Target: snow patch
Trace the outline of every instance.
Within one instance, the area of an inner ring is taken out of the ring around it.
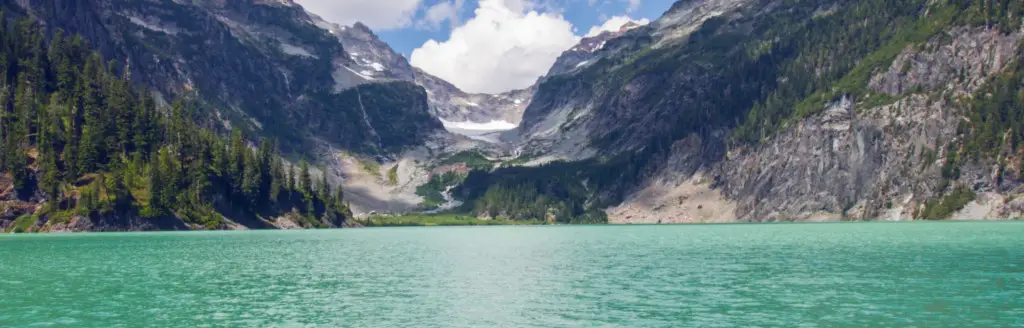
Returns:
[[[132,23],[144,28],[148,29],[152,31],[161,32],[170,35],[175,35],[178,33],[178,29],[174,27],[170,27],[160,26],[160,23],[149,22],[141,18],[133,16],[126,16]]]
[[[334,71],[331,73],[335,83],[334,92],[340,92],[349,88],[372,81],[372,77],[361,74],[344,65],[336,65]]]
[[[522,103],[522,100],[520,99],[515,99],[514,101],[515,105],[516,103],[517,105]]]
[[[467,105],[475,107],[479,107],[479,104],[478,104],[474,102],[467,102]]]
[[[367,71],[359,72],[357,72],[346,66],[345,65],[345,69],[367,80],[372,80],[374,79],[372,76],[367,74],[363,74],[364,72],[368,72]]]
[[[574,67],[578,68],[583,66],[589,63],[589,60],[585,60],[585,61],[579,63]]]
[[[514,129],[518,126],[517,125],[503,120],[493,120],[487,123],[478,123],[470,121],[458,122],[454,122],[441,119],[440,120],[446,129],[455,129],[477,131],[506,131]]]
[[[296,56],[311,58],[316,58],[316,56],[307,50],[303,48],[290,44],[285,43],[281,43],[281,49],[284,53],[289,55]]]
[[[385,67],[381,64],[377,62],[374,62],[369,64],[370,67],[379,72],[381,72],[385,70]]]
[[[358,57],[361,55],[358,53],[351,53],[350,55],[353,57]]]

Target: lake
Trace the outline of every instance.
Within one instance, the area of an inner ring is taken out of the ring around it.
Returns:
[[[393,228],[305,231],[191,232],[0,236],[0,327],[44,326],[95,327],[750,327],[1024,327],[1024,222],[938,222],[934,223],[871,223],[657,226],[536,226]]]

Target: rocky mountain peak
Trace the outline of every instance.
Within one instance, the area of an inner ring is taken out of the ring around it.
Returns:
[[[609,42],[624,35],[630,31],[643,26],[639,24],[631,21],[622,25],[618,30],[612,31],[603,31],[596,35],[582,38],[579,43],[562,54],[559,57],[553,65],[546,76],[550,76],[565,73],[580,67],[584,66],[596,58]]]
[[[632,21],[631,21],[622,25],[618,31],[619,33],[623,33],[627,31],[642,26]]]
[[[361,22],[356,21],[352,26],[352,28],[369,35],[371,35],[375,38],[377,37],[376,36],[369,27]]]
[[[344,46],[348,55],[352,61],[348,68],[367,80],[384,79],[394,79],[408,81],[414,81],[414,72],[407,59],[396,52],[386,43],[381,40],[369,27],[357,21],[353,26],[339,28],[334,34]]]

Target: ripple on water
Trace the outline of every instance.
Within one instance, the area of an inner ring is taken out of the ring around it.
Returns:
[[[524,327],[599,326],[642,327],[722,327],[755,326],[804,327],[864,326],[1024,326],[1024,224],[979,222],[946,224],[826,224],[594,227],[405,228],[320,231],[111,234],[0,237],[0,279],[5,285],[0,297],[0,326],[161,327],[193,326]]]

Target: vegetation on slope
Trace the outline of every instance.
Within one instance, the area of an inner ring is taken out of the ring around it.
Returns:
[[[472,173],[458,193],[475,214],[522,218],[540,218],[550,215],[567,220],[591,220],[590,214],[619,201],[666,157],[675,142],[691,136],[710,137],[716,130],[732,130],[732,144],[756,144],[825,108],[826,103],[847,96],[868,96],[867,82],[878,70],[886,69],[902,50],[956,26],[986,26],[1006,32],[1020,28],[1024,14],[1021,2],[1013,0],[970,1],[966,0],[870,0],[850,2],[804,0],[772,3],[773,12],[709,19],[682,44],[654,49],[647,46],[651,40],[637,39],[632,55],[604,58],[578,73],[552,77],[540,85],[533,104],[565,103],[558,98],[570,93],[585,98],[597,98],[594,116],[616,122],[596,131],[591,145],[612,154],[609,158],[572,163],[559,163],[533,168],[512,168]],[[991,146],[998,145],[998,136],[1023,115],[1007,120],[1005,116],[1017,113],[1000,109],[1012,105],[1004,101],[1021,89],[1013,84],[994,94],[988,108],[973,113],[989,126],[975,129],[983,142]],[[723,152],[710,151],[698,154],[711,163],[725,157]],[[957,157],[944,166],[944,176],[957,176]],[[885,102],[887,97],[871,95],[872,101]],[[621,95],[628,88],[639,94]],[[633,152],[628,145],[640,145]],[[656,85],[644,90],[643,85]]]
[[[444,172],[446,173],[432,175],[427,183],[416,187],[416,194],[424,198],[423,202],[420,205],[426,208],[435,208],[440,206],[445,203],[443,193],[447,191],[448,187],[457,185],[463,182],[466,178],[466,174],[455,172]]]
[[[31,20],[23,19],[16,22],[13,27],[0,29],[0,163],[0,171],[11,175],[18,197],[25,200],[45,198],[49,212],[60,213],[71,210],[82,216],[138,216],[147,218],[176,217],[194,225],[209,228],[223,227],[223,216],[270,218],[294,212],[312,226],[340,225],[350,214],[339,189],[333,193],[325,180],[314,182],[304,161],[298,167],[288,166],[277,156],[273,142],[262,140],[257,149],[251,149],[238,130],[227,140],[193,123],[196,114],[189,101],[176,101],[170,108],[158,109],[148,91],[135,91],[115,65],[103,63],[99,54],[91,51],[87,43],[77,36],[65,38],[59,31],[47,45],[42,28]]]
[[[940,198],[931,200],[926,202],[924,210],[919,213],[918,218],[928,220],[936,220],[949,219],[953,213],[961,209],[976,198],[975,192],[969,188],[964,186],[958,186],[950,193]]]

